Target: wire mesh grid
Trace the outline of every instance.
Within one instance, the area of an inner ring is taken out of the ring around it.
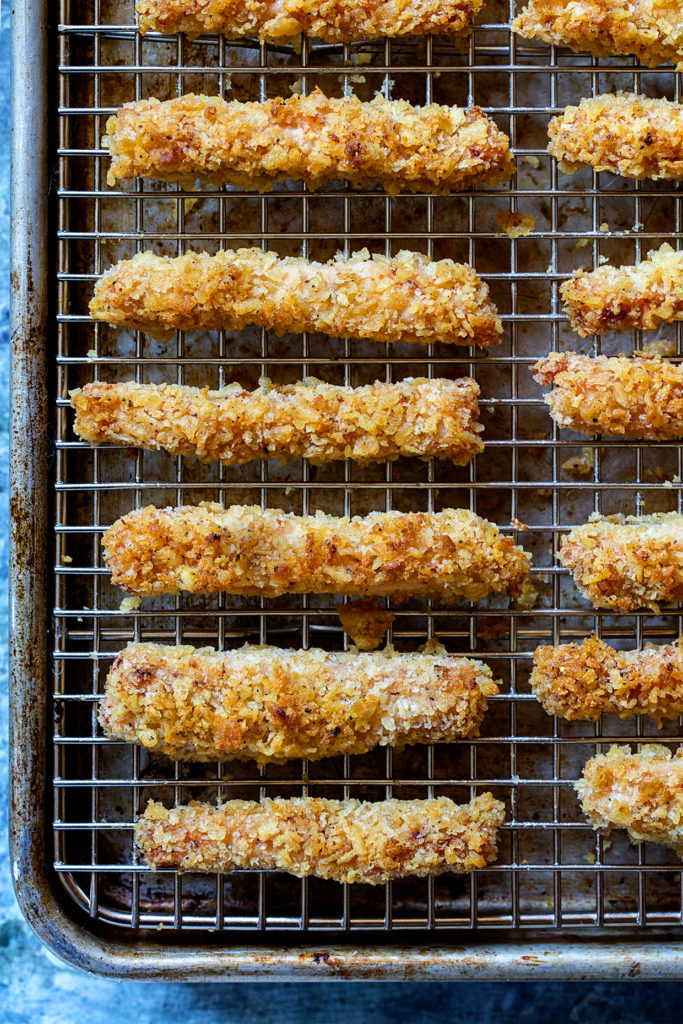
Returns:
[[[529,367],[552,348],[615,352],[642,346],[644,339],[625,335],[578,343],[561,314],[557,285],[573,268],[611,260],[630,262],[681,232],[681,196],[669,183],[636,183],[584,171],[567,178],[546,153],[548,117],[582,96],[623,88],[679,98],[680,76],[637,69],[631,60],[601,61],[525,42],[509,32],[513,9],[492,1],[463,51],[438,38],[330,46],[303,40],[301,50],[208,37],[194,41],[137,33],[131,0],[61,0],[55,95],[59,128],[55,379],[54,866],[70,898],[96,918],[122,928],[216,929],[255,934],[278,930],[338,932],[528,927],[681,925],[680,863],[661,847],[631,847],[623,835],[597,838],[580,812],[572,786],[586,760],[606,742],[673,741],[681,725],[604,719],[598,726],[557,721],[543,713],[527,686],[535,646],[582,638],[593,630],[620,648],[670,639],[682,632],[679,611],[616,617],[589,609],[554,559],[559,537],[593,512],[681,510],[679,446],[587,441],[553,426]],[[111,585],[100,552],[101,530],[132,507],[200,502],[255,503],[301,513],[360,514],[375,509],[426,510],[465,505],[509,529],[532,554],[541,597],[537,609],[521,612],[492,601],[450,610],[410,601],[398,607],[390,639],[399,650],[411,650],[435,636],[453,653],[485,657],[502,683],[477,740],[281,766],[177,764],[103,737],[96,708],[111,659],[131,639],[235,648],[245,641],[339,649],[346,643],[332,598],[235,599],[224,596],[147,599],[136,608]],[[107,116],[127,100],[202,90],[244,100],[309,91],[318,86],[335,96],[351,90],[365,100],[378,91],[415,102],[478,103],[508,132],[519,162],[512,185],[441,197],[358,192],[340,184],[312,193],[291,182],[264,196],[228,188],[188,190],[140,181],[128,191],[106,187],[107,155],[99,144]],[[446,346],[387,346],[308,335],[278,338],[258,329],[226,334],[180,334],[168,344],[92,322],[86,312],[93,281],[111,262],[148,248],[165,254],[243,245],[321,259],[366,248],[391,255],[403,247],[472,263],[488,282],[505,324],[503,344],[485,355]],[[473,375],[481,385],[486,451],[466,468],[411,460],[361,469],[349,463],[312,467],[301,461],[227,468],[155,453],[109,448],[94,450],[74,438],[67,391],[91,380],[167,381],[216,387],[235,380],[249,387],[265,376],[280,384],[311,376],[349,385],[421,375],[455,377]],[[474,875],[355,887],[256,872],[209,876],[150,873],[134,853],[131,825],[150,797],[166,801],[305,794],[373,799],[441,795],[465,799],[487,789],[506,802],[507,815],[498,862]],[[528,236],[505,232],[511,213],[533,215],[534,228]],[[666,326],[655,340],[681,354],[681,334]]]

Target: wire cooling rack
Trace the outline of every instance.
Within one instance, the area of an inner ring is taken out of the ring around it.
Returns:
[[[57,68],[51,73],[58,109],[56,336],[53,381],[56,457],[54,465],[54,868],[70,899],[98,920],[121,928],[210,929],[255,936],[279,930],[347,935],[364,930],[422,933],[437,930],[681,925],[681,863],[662,847],[632,847],[621,834],[601,840],[583,819],[572,786],[586,760],[607,742],[673,741],[681,723],[563,723],[546,715],[528,690],[531,655],[537,644],[580,639],[593,630],[619,647],[671,639],[681,632],[681,614],[598,615],[584,603],[554,557],[562,533],[594,512],[681,510],[681,452],[677,445],[587,441],[553,426],[529,369],[536,358],[560,347],[599,353],[601,343],[574,338],[560,310],[557,285],[572,269],[609,259],[628,263],[681,234],[681,194],[668,183],[637,183],[584,171],[565,177],[545,152],[549,116],[584,96],[622,88],[679,99],[680,75],[637,69],[631,60],[596,60],[516,39],[508,29],[514,8],[490,2],[462,52],[440,38],[333,46],[303,41],[301,50],[207,37],[194,41],[137,33],[131,0],[60,0]],[[450,652],[485,657],[502,683],[477,740],[282,766],[175,764],[102,736],[96,708],[111,659],[131,639],[235,648],[245,641],[339,649],[346,643],[332,598],[235,599],[222,596],[149,599],[133,608],[111,584],[101,558],[100,534],[116,517],[137,506],[200,502],[254,503],[300,513],[359,514],[375,509],[428,510],[464,505],[502,525],[532,552],[541,597],[536,610],[517,612],[494,601],[449,610],[411,601],[397,607],[391,641],[405,651],[437,636]],[[100,143],[107,117],[124,101],[202,91],[245,100],[310,91],[316,86],[335,96],[349,90],[368,100],[378,91],[415,102],[479,103],[509,135],[519,167],[513,184],[444,198],[332,187],[312,193],[293,183],[265,195],[228,189],[188,190],[140,181],[128,192],[106,187],[107,156]],[[257,329],[211,335],[181,334],[167,344],[91,322],[86,309],[94,279],[114,261],[146,249],[168,254],[248,245],[321,260],[364,248],[390,255],[403,247],[472,263],[490,286],[506,327],[502,345],[484,355],[447,346],[387,346],[308,335],[279,338]],[[467,468],[410,460],[365,469],[342,463],[313,468],[302,462],[226,468],[155,453],[109,448],[94,451],[74,438],[67,391],[91,380],[169,381],[215,387],[235,380],[252,387],[264,375],[281,384],[312,375],[348,386],[419,375],[456,377],[473,375],[481,385],[486,451]],[[508,815],[497,863],[472,876],[406,881],[375,888],[244,872],[206,877],[147,871],[133,850],[131,825],[150,797],[172,801],[304,794],[375,799],[445,794],[463,800],[485,789],[505,800]],[[508,237],[503,222],[508,213],[532,214],[535,224],[530,236]],[[604,352],[630,351],[651,339],[624,335],[603,338]],[[681,334],[667,326],[654,339],[680,355]]]

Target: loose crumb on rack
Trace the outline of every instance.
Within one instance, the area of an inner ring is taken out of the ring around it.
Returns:
[[[588,475],[593,471],[595,463],[595,452],[593,448],[585,445],[581,450],[581,455],[572,456],[562,463],[562,468],[571,473],[578,475]]]
[[[514,239],[521,237],[526,237],[532,233],[535,227],[535,218],[529,214],[525,214],[515,211],[500,210],[496,216],[496,221],[503,231],[509,238]]]
[[[338,614],[342,627],[353,643],[362,651],[368,651],[376,649],[380,644],[395,619],[395,615],[381,607],[377,599],[359,599],[338,606]]]

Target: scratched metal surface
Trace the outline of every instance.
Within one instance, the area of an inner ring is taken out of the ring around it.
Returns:
[[[528,369],[535,358],[558,346],[600,351],[599,344],[574,339],[558,307],[557,283],[577,265],[597,265],[601,257],[630,261],[680,232],[680,198],[670,183],[635,183],[585,172],[565,177],[545,153],[548,116],[583,95],[624,87],[675,97],[679,82],[674,73],[635,71],[630,60],[601,62],[513,39],[507,5],[490,3],[463,54],[441,39],[334,47],[304,43],[302,51],[206,38],[193,42],[136,34],[131,2],[62,0],[53,85],[58,92],[57,254],[51,355],[56,453],[53,478],[54,577],[52,864],[66,905],[125,940],[149,928],[189,942],[208,930],[256,942],[287,933],[292,944],[310,942],[316,933],[353,944],[384,931],[388,942],[463,941],[477,931],[521,929],[531,941],[547,929],[617,929],[625,939],[644,925],[666,931],[681,925],[681,863],[665,850],[597,838],[581,816],[571,785],[587,759],[606,741],[675,740],[681,726],[603,720],[598,727],[561,723],[545,715],[528,691],[531,652],[537,644],[579,638],[594,629],[620,647],[669,639],[681,632],[679,611],[621,617],[593,613],[554,561],[559,536],[592,513],[680,508],[681,459],[678,445],[589,444],[595,466],[582,477],[562,465],[582,451],[586,441],[553,427]],[[280,767],[178,765],[104,738],[96,722],[97,702],[112,656],[131,638],[236,647],[246,640],[338,649],[345,643],[332,598],[235,599],[223,596],[147,600],[125,615],[103,566],[99,544],[102,529],[135,505],[206,501],[253,502],[297,512],[363,513],[373,509],[417,510],[466,505],[507,528],[512,518],[528,525],[517,537],[533,555],[542,598],[533,612],[514,612],[495,600],[452,610],[411,602],[397,608],[391,640],[401,650],[412,650],[435,635],[453,652],[485,657],[503,683],[476,741]],[[341,184],[310,194],[297,185],[279,187],[268,197],[229,189],[182,192],[176,187],[144,182],[128,192],[108,189],[100,140],[106,118],[123,101],[150,95],[166,98],[192,89],[246,100],[316,87],[337,95],[347,88],[366,99],[379,90],[417,102],[480,103],[510,135],[520,168],[512,186],[440,198],[352,191]],[[363,248],[390,254],[404,247],[472,262],[489,283],[506,325],[502,346],[482,356],[443,346],[381,346],[309,335],[280,339],[256,329],[216,335],[185,334],[166,344],[92,323],[86,312],[94,278],[113,261],[146,248],[165,253],[251,244],[318,259]],[[300,462],[227,468],[123,449],[91,450],[74,438],[67,391],[92,379],[166,380],[215,386],[234,380],[251,386],[264,374],[279,383],[310,375],[349,385],[413,375],[474,375],[481,385],[486,451],[468,468],[408,460],[369,469],[340,464],[314,468]],[[150,796],[168,801],[301,794],[363,797],[449,795],[462,800],[486,788],[505,801],[509,812],[497,863],[473,876],[351,887],[260,872],[207,877],[147,872],[132,848],[132,822]],[[495,218],[502,210],[531,213],[536,223],[531,237],[509,239]],[[627,335],[603,338],[602,352],[630,351],[643,340]],[[676,327],[656,335],[681,348]]]

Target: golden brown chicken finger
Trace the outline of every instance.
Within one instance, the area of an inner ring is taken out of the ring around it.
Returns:
[[[397,384],[377,383],[353,389],[310,380],[277,388],[263,383],[252,393],[235,384],[218,391],[167,384],[91,383],[69,395],[76,412],[75,433],[92,444],[110,443],[165,450],[183,456],[195,455],[202,461],[219,460],[230,466],[260,459],[306,458],[317,464],[346,458],[364,464],[406,456],[447,458],[462,466],[485,447],[479,437],[477,383],[467,378],[458,380],[410,379]]]
[[[491,593],[503,593],[528,605],[536,595],[530,577],[530,556],[509,537],[502,536],[493,524],[466,509],[448,509],[438,513],[375,512],[363,518],[339,518],[323,514],[304,516],[253,506],[204,505],[161,509],[150,506],[128,513],[105,532],[102,543],[113,582],[128,592],[142,595],[228,592],[236,595],[277,597],[283,594],[328,593],[347,595],[433,598],[450,604],[464,598],[476,601]]]
[[[146,252],[112,266],[98,281],[89,307],[93,317],[113,325],[137,329],[168,340],[175,330],[238,330],[254,324],[279,334],[312,331],[335,337],[350,337],[382,342],[434,343],[487,346],[498,343],[502,325],[486,285],[471,267],[448,260],[431,261],[421,254],[403,250],[391,259],[362,251],[348,259],[319,263],[300,258],[283,258],[254,248],[210,254],[191,252],[173,259]]]
[[[550,143],[547,150],[559,161],[563,170],[569,173],[584,165],[592,166],[596,171],[610,171],[625,177],[658,179],[683,177],[683,105],[664,99],[653,99],[638,95],[619,92],[582,100],[579,106],[568,106],[563,114],[551,120],[549,127]]]
[[[152,869],[176,868],[180,871],[209,872],[239,870],[280,870],[299,877],[312,876],[341,882],[378,884],[409,876],[421,877],[449,872],[465,873],[484,867],[497,856],[497,831],[504,821],[504,805],[488,792],[461,806],[446,797],[421,800],[387,800],[373,803],[354,800],[331,800],[315,798],[265,799],[260,802],[232,800],[219,807],[198,803],[168,809],[151,800],[135,828],[136,844]]]
[[[255,36],[262,40],[281,44],[295,42],[301,33],[332,43],[349,42],[389,37],[436,34],[454,36],[467,34],[471,22],[482,6],[483,0],[411,0],[410,5],[396,0],[137,0],[138,25],[142,34],[152,30],[169,34],[184,33],[191,39],[203,33],[220,33],[232,38]]]
[[[649,330],[683,318],[683,254],[664,244],[656,251],[648,252],[648,258],[633,266],[602,266],[593,271],[579,270],[561,286],[561,293],[572,327],[583,337],[593,334],[602,334],[610,330],[627,330],[633,328]]]
[[[571,4],[562,0],[530,0],[512,24],[513,31],[527,39],[539,39],[549,44],[567,46],[576,51],[587,51],[597,56],[634,55],[644,64],[652,67],[666,63],[683,64],[683,26],[678,0],[572,0]]]
[[[354,97],[328,98],[317,89],[310,95],[250,102],[226,101],[220,97],[189,94],[166,102],[150,99],[129,103],[108,120],[103,144],[113,156],[107,183],[139,177],[184,182],[200,181],[269,191],[277,181],[300,180],[313,190],[334,179],[344,179],[359,187],[378,184],[392,195],[404,190],[447,193],[481,183],[496,184],[511,177],[515,169],[507,138],[478,107],[464,109],[433,104],[418,108],[402,100],[390,101],[378,96],[369,103]]]
[[[561,353],[553,352],[545,359],[539,360],[533,367],[534,378],[540,384],[553,386],[553,391],[543,396],[557,425],[590,435],[621,436],[658,441],[672,440],[683,437],[683,368],[655,357],[591,357],[571,352]]]
[[[587,762],[582,777],[575,785],[583,809],[594,828],[609,831],[613,828],[625,828],[634,843],[648,840],[664,844],[674,849],[678,855],[683,855],[683,748],[679,748],[674,756],[668,748],[658,744],[644,744],[635,754],[626,746],[612,746],[607,754],[596,756]]]
[[[596,607],[613,609],[622,613],[648,607],[657,613],[659,602],[677,602],[683,600],[683,516],[672,511],[638,517],[628,516],[593,517],[588,523],[575,528],[562,540],[558,557],[561,563],[572,571],[579,590]]]
[[[534,666],[530,680],[531,688],[547,712],[566,719],[595,721],[604,713],[626,718],[636,715],[647,715],[656,719],[676,718],[683,713],[683,652],[678,645],[649,646],[642,650],[619,651],[594,636],[589,636],[580,646],[572,643],[555,646],[539,646],[534,653]]]
[[[281,762],[295,758],[314,760],[335,755],[364,753],[379,745],[398,747],[420,743],[444,742],[477,734],[490,696],[498,692],[489,667],[478,661],[432,653],[399,654],[392,649],[373,653],[332,653],[317,649],[293,650],[251,645],[221,653],[212,649],[137,643],[129,645],[115,660],[108,675],[99,717],[106,735],[140,745],[173,758],[191,761],[219,761],[233,758]]]

